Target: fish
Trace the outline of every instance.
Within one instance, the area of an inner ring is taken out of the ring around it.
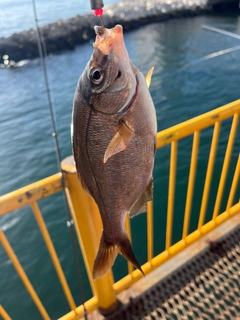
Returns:
[[[134,254],[131,243],[125,229],[125,222],[126,214],[132,217],[146,210],[146,205],[153,197],[153,172],[156,144],[157,123],[155,108],[148,87],[151,77],[151,69],[146,78],[131,61],[124,43],[123,29],[120,24],[110,29],[100,26],[94,26],[96,38],[92,55],[79,79],[74,96],[71,128],[72,146],[78,178],[84,190],[93,197],[98,206],[103,224],[103,228],[98,251],[94,261],[92,273],[93,279],[100,278],[111,268],[118,254],[122,255],[144,274]]]

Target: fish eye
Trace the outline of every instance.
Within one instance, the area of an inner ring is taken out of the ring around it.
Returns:
[[[98,66],[95,66],[90,69],[89,77],[90,75],[90,80],[95,84],[100,84],[102,82],[104,75],[103,69],[102,68]]]

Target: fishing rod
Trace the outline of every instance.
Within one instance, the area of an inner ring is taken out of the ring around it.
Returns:
[[[74,236],[73,224],[73,220],[71,216],[69,205],[68,205],[65,182],[63,178],[63,172],[61,166],[61,158],[58,138],[55,121],[52,102],[49,83],[48,78],[46,65],[45,60],[47,53],[46,46],[43,35],[41,35],[40,30],[38,23],[37,11],[36,7],[35,0],[32,0],[33,11],[35,20],[37,41],[39,54],[44,76],[44,80],[46,88],[47,97],[52,127],[53,130],[52,135],[54,139],[57,161],[59,169],[62,174],[61,180],[62,184],[64,197],[65,207],[65,211],[67,215],[67,225],[70,229],[71,241],[73,252],[74,260],[77,276],[79,289],[80,291],[81,303],[83,306],[84,312],[83,312],[85,320],[89,319],[88,318],[87,313],[85,306],[85,301],[86,301],[83,289],[83,284],[81,275],[79,262],[77,256],[77,249]]]

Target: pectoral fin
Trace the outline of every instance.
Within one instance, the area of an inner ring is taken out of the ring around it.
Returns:
[[[143,212],[146,212],[147,210],[147,202],[152,200],[153,196],[153,185],[152,181],[151,181],[147,188],[142,194],[139,198],[135,203],[131,209],[129,213],[129,216],[132,217]]]
[[[126,148],[131,140],[134,131],[131,127],[126,121],[123,121],[121,124],[119,129],[110,142],[105,152],[104,158],[103,162],[106,163],[107,160],[114,155],[126,149]]]
[[[148,88],[150,87],[151,79],[154,69],[154,67],[152,67],[147,73],[145,77],[145,78]]]

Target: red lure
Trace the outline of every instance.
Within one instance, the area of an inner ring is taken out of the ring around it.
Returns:
[[[102,16],[103,12],[103,8],[98,8],[100,9],[93,10],[95,16],[100,17]]]

